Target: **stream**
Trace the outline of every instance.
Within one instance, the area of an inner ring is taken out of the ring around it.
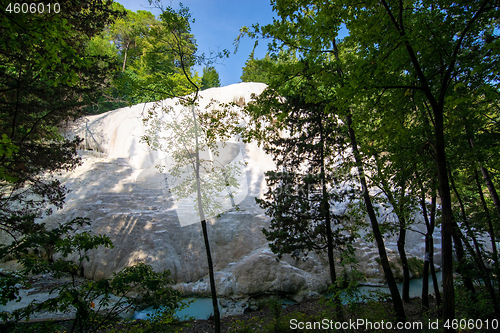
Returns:
[[[191,317],[195,319],[206,319],[213,314],[212,299],[204,297],[206,298],[187,298],[186,301],[192,301],[186,308],[177,311],[176,315],[179,319],[184,320]],[[389,294],[389,288],[377,286],[359,286],[359,292],[360,296],[364,296],[368,298],[373,297],[370,295],[376,292],[381,292]],[[410,279],[410,298],[421,297],[423,278]],[[146,320],[150,318],[150,316],[154,315],[156,311],[155,311],[151,307],[135,312],[132,319],[139,319]],[[434,290],[431,276],[429,276],[429,294],[433,294]],[[284,305],[295,304],[296,302],[292,300],[286,299],[281,301]],[[442,282],[442,272],[437,272],[436,274],[439,284]],[[402,290],[402,283],[398,283],[398,288],[401,294]],[[341,296],[341,297],[346,304],[350,299]]]
[[[410,284],[409,294],[410,298],[420,297],[422,296],[422,292],[423,278],[410,279]],[[361,286],[358,288],[361,295],[369,297],[370,293],[377,291],[385,293],[390,295],[390,291],[388,287]],[[428,282],[429,288],[429,294],[434,294],[434,290],[432,278],[429,274]],[[439,284],[440,285],[442,281],[442,272],[440,271],[435,273]],[[402,288],[403,284],[401,282],[397,284],[400,294],[402,293]],[[438,290],[442,291],[441,285]]]

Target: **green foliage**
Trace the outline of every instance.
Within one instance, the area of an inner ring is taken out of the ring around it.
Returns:
[[[112,25],[108,27],[106,33],[111,40],[113,45],[118,51],[118,55],[122,63],[122,68],[123,72],[127,68],[127,64],[140,59],[145,45],[150,34],[151,27],[159,24],[155,17],[151,12],[143,10],[138,10],[136,13],[126,9],[119,3],[114,3],[113,6],[114,9],[123,13]]]
[[[196,73],[192,73],[191,68],[194,64],[194,59],[186,56],[196,51],[196,43],[189,27],[189,12],[184,9],[178,12],[168,9],[157,19],[151,12],[142,10],[135,12],[126,9],[118,3],[113,3],[113,9],[118,12],[115,22],[108,25],[102,33],[94,37],[90,43],[90,49],[95,54],[107,55],[115,61],[115,75],[111,78],[112,86],[101,95],[99,101],[90,108],[85,109],[89,113],[96,114],[128,105],[159,100],[191,93],[193,89],[188,80],[200,85],[201,79]],[[177,36],[182,45],[180,49],[176,49],[176,31],[180,32]],[[181,55],[183,58],[184,68],[179,65]],[[152,5],[160,5],[152,1]]]
[[[71,331],[75,330],[94,331],[116,320],[120,314],[126,311],[139,309],[146,304],[155,308],[164,307],[160,322],[171,319],[175,311],[181,304],[180,292],[171,289],[170,271],[158,273],[153,271],[152,266],[141,263],[124,269],[109,278],[95,281],[78,278],[82,271],[84,261],[88,260],[88,251],[101,247],[112,247],[111,241],[105,235],[93,235],[87,231],[81,231],[82,227],[90,224],[89,220],[78,218],[49,230],[45,229],[37,233],[31,233],[7,246],[1,246],[0,257],[8,256],[18,260],[24,268],[21,272],[3,275],[0,279],[0,301],[3,305],[15,299],[20,300],[20,288],[28,288],[30,275],[49,274],[55,278],[70,277],[67,282],[59,284],[50,291],[52,297],[45,301],[33,301],[26,307],[11,312],[3,311],[0,316],[7,327],[18,328],[20,320],[28,320],[39,312],[49,311],[75,315]]]
[[[210,66],[209,67],[205,67],[203,70],[203,74],[201,82],[201,88],[199,89],[203,90],[214,87],[220,87],[220,81],[219,76],[217,72],[214,67]]]
[[[8,158],[12,156],[15,152],[17,152],[19,148],[13,144],[11,140],[6,134],[2,134],[2,138],[0,140],[0,157],[4,157]],[[8,169],[4,166],[0,166],[0,180],[5,181],[11,183],[15,182],[18,179],[14,177],[9,175]]]
[[[271,298],[264,303],[266,307],[270,310],[272,318],[270,322],[264,327],[268,332],[280,332],[285,331],[288,327],[288,323],[282,319],[283,305],[280,298]]]
[[[0,26],[2,37],[1,63],[0,70],[2,81],[2,113],[6,114],[9,107],[16,106],[19,113],[18,126],[26,125],[25,130],[30,131],[27,121],[34,122],[50,111],[50,116],[38,122],[30,135],[34,135],[43,124],[59,125],[53,120],[63,120],[70,110],[75,112],[79,107],[92,101],[105,87],[104,82],[113,66],[110,58],[103,54],[92,54],[87,47],[91,38],[99,33],[113,18],[110,3],[90,0],[77,3],[70,1],[58,2],[63,9],[59,14],[45,12],[42,14],[26,15],[4,12],[5,18]],[[5,124],[13,124],[6,119]],[[18,101],[11,105],[10,101]]]
[[[172,321],[173,312],[180,302],[179,293],[170,289],[169,272],[155,273],[150,266],[142,264],[127,268],[108,279],[89,281],[79,278],[83,273],[83,264],[89,257],[89,252],[101,246],[112,247],[109,237],[81,230],[89,221],[79,218],[49,229],[37,220],[50,215],[53,209],[60,209],[64,204],[66,189],[55,176],[62,171],[71,171],[80,164],[75,149],[81,140],[65,140],[59,131],[66,123],[85,112],[97,113],[109,108],[123,105],[123,101],[144,101],[193,91],[190,80],[200,81],[193,75],[186,77],[190,67],[181,67],[169,51],[176,26],[167,24],[182,22],[172,13],[158,22],[150,12],[131,13],[111,1],[59,1],[61,12],[26,15],[5,12],[5,8],[0,8],[3,19],[0,24],[1,39],[0,52],[0,134],[0,202],[2,206],[0,217],[0,230],[9,234],[13,240],[13,244],[0,246],[0,257],[17,259],[23,266],[23,271],[14,274],[4,273],[0,278],[0,304],[20,298],[20,288],[30,288],[29,277],[33,275],[49,274],[55,277],[66,278],[68,282],[55,287],[51,292],[53,297],[45,302],[35,301],[25,308],[0,315],[9,329],[22,330],[26,327],[18,322],[45,310],[77,315],[70,331],[95,330],[115,320],[119,313],[147,305],[167,307],[158,322],[163,323]],[[195,43],[188,26],[184,26],[182,51],[195,50]],[[193,66],[190,59],[185,65]],[[116,78],[119,68],[123,72]]]
[[[262,59],[254,59],[254,52],[252,52],[249,58],[242,69],[242,74],[240,78],[242,82],[260,82],[268,84],[270,83],[270,78],[272,67],[275,63],[268,54]]]
[[[94,103],[107,87],[110,74],[114,69],[113,59],[104,54],[96,54],[89,46],[93,37],[98,35],[115,17],[109,2],[89,1],[60,1],[61,13],[18,14],[1,9],[3,18],[0,23],[0,125],[2,152],[0,162],[0,202],[3,210],[0,216],[0,229],[14,237],[44,228],[39,224],[33,223],[35,219],[51,214],[52,210],[62,208],[65,190],[58,180],[52,177],[56,172],[73,170],[79,163],[75,150],[79,140],[63,139],[59,130],[69,121],[82,114],[82,107]]]
[[[457,279],[456,284],[457,297],[456,301],[457,307],[457,318],[462,318],[466,319],[473,318],[480,318],[482,319],[495,318],[494,310],[492,304],[490,296],[484,288],[480,286],[476,292],[474,293],[464,287],[462,279]]]
[[[90,325],[87,321],[92,300],[97,300],[94,292],[103,286],[85,282],[77,286],[75,277],[80,272],[88,251],[101,246],[110,246],[109,237],[76,231],[88,222],[83,219],[77,219],[48,230],[43,223],[35,223],[36,219],[50,215],[53,209],[60,209],[64,202],[66,189],[55,176],[60,171],[70,171],[80,164],[75,151],[80,139],[69,140],[62,137],[60,130],[64,123],[82,114],[82,108],[97,101],[106,89],[115,67],[114,58],[102,41],[93,43],[92,38],[99,36],[103,29],[114,20],[117,13],[112,10],[110,2],[90,1],[59,1],[62,10],[59,14],[46,12],[26,15],[6,12],[2,9],[0,57],[0,107],[1,123],[0,201],[2,207],[0,217],[0,230],[9,234],[13,240],[13,244],[0,246],[0,257],[17,259],[23,266],[22,272],[2,274],[0,278],[0,303],[5,304],[20,297],[20,288],[29,288],[29,278],[32,274],[53,273],[55,277],[72,276],[72,283],[65,285],[54,291],[55,298],[43,303],[34,301],[25,308],[9,313],[3,311],[2,316],[6,326],[20,328],[19,320],[27,318],[40,311],[55,309],[65,312],[72,310],[77,312],[79,326]],[[105,297],[98,302],[108,302]],[[95,312],[95,318],[101,315]]]
[[[397,319],[392,309],[392,305],[390,301],[390,297],[387,295],[370,295],[371,298],[366,300],[366,306],[362,306],[362,311],[355,314],[356,317],[360,317],[370,322],[397,322]]]

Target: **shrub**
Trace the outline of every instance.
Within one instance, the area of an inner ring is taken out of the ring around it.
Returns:
[[[67,314],[74,313],[75,317],[69,332],[73,332],[77,329],[81,332],[95,331],[107,324],[116,320],[121,313],[147,305],[156,309],[162,306],[164,310],[160,321],[173,317],[174,312],[181,304],[180,292],[171,288],[170,272],[154,272],[151,266],[141,263],[135,266],[126,268],[115,274],[110,278],[97,281],[87,280],[78,278],[83,262],[89,259],[87,252],[100,246],[113,247],[109,237],[102,235],[91,235],[88,231],[80,232],[79,228],[90,223],[88,219],[78,218],[50,230],[43,228],[40,232],[29,234],[7,246],[0,247],[0,257],[8,255],[18,260],[24,268],[21,272],[4,274],[0,278],[0,304],[4,305],[15,299],[20,300],[20,289],[30,287],[29,276],[33,274],[50,274],[57,278],[69,275],[69,281],[55,287],[49,292],[55,296],[45,301],[34,301],[27,306],[10,313],[6,311],[0,313],[0,318],[11,331],[19,331],[23,325],[18,324],[42,311],[59,312]],[[77,253],[77,261],[68,260],[68,256]],[[133,293],[136,297],[129,297]]]

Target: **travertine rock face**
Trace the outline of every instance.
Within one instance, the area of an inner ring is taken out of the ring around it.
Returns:
[[[95,233],[106,233],[114,243],[114,249],[100,249],[93,251],[84,267],[84,274],[87,278],[98,279],[111,276],[116,271],[139,262],[151,264],[156,270],[170,270],[178,288],[192,294],[209,294],[207,261],[200,223],[180,227],[179,214],[192,212],[196,206],[174,201],[165,186],[164,177],[154,170],[155,163],[166,155],[152,150],[139,139],[144,133],[142,117],[153,104],[146,104],[117,110],[98,116],[87,117],[76,124],[74,132],[85,138],[85,147],[94,149],[82,151],[83,165],[73,172],[61,176],[64,183],[71,191],[68,195],[64,209],[47,218],[44,222],[55,224],[79,216],[91,218],[92,224],[88,229]],[[281,291],[299,298],[326,290],[329,279],[326,258],[315,254],[306,262],[286,258],[279,262],[270,251],[261,230],[269,225],[268,218],[253,200],[264,193],[265,185],[264,172],[274,168],[273,160],[254,144],[243,144],[233,140],[239,147],[246,165],[243,176],[249,193],[240,204],[240,211],[233,210],[208,221],[208,231],[216,275],[217,289],[220,296],[247,295]],[[213,98],[221,102],[242,101],[249,102],[253,93],[258,94],[266,87],[262,84],[243,83],[226,87],[210,89],[202,92],[202,106]],[[360,268],[373,281],[380,281],[382,277],[381,270],[374,259],[378,256],[375,245],[359,241]],[[423,242],[420,234],[410,232],[408,245],[409,255],[423,256]],[[388,247],[396,251],[396,242],[389,240]],[[174,105],[173,101],[168,100],[163,103]]]

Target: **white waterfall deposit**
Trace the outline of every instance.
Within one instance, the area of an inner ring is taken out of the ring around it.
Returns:
[[[70,190],[64,208],[43,220],[52,225],[78,217],[88,217],[93,223],[87,228],[93,232],[109,235],[115,248],[94,250],[89,255],[89,261],[84,263],[84,275],[88,278],[97,279],[110,276],[122,268],[141,262],[151,264],[155,270],[170,270],[178,288],[192,294],[209,295],[208,268],[200,223],[190,223],[191,219],[200,222],[193,199],[183,200],[173,197],[168,190],[168,182],[155,166],[169,157],[169,151],[155,151],[140,139],[147,131],[142,120],[155,103],[146,103],[79,119],[68,135],[78,135],[84,139],[81,152],[83,164],[74,171],[63,175],[61,179]],[[255,202],[255,197],[261,197],[266,189],[264,172],[275,167],[272,158],[254,143],[245,144],[234,138],[228,140],[235,152],[227,163],[240,159],[244,163],[238,178],[240,187],[231,198],[239,202],[239,210],[231,209],[221,204],[224,214],[208,219],[208,234],[214,262],[217,291],[222,296],[253,295],[271,292],[282,292],[300,298],[326,291],[329,279],[326,256],[311,254],[306,262],[285,257],[279,262],[269,248],[262,232],[269,224],[269,219]],[[241,83],[229,86],[202,91],[198,107],[203,108],[213,100],[223,103],[235,102],[239,105],[250,102],[252,94],[260,94],[267,86],[256,83]],[[375,244],[359,239],[355,244],[360,262],[359,268],[371,282],[380,282],[383,278],[381,269],[375,259],[378,255]],[[410,231],[407,236],[407,255],[423,258],[423,234]],[[392,259],[396,257],[396,240],[388,238],[386,245]],[[182,107],[172,99],[161,101],[175,111]],[[439,253],[439,235],[435,234],[436,249]],[[411,227],[423,231],[423,225]]]

